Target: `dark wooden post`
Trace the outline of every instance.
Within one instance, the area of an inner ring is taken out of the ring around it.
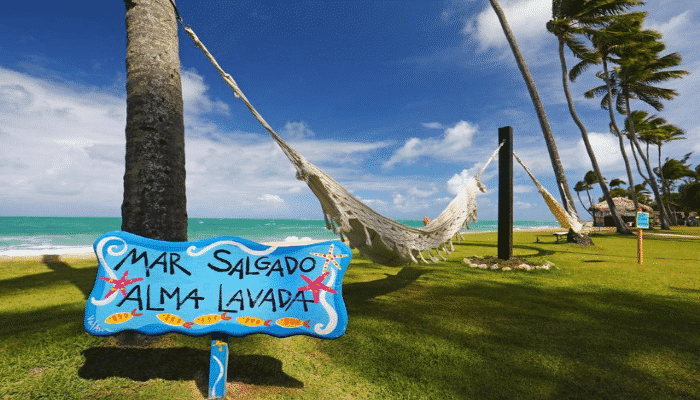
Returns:
[[[513,131],[512,127],[508,126],[499,128],[499,143],[505,141],[499,152],[499,183],[498,216],[498,258],[502,260],[508,260],[512,257],[513,237],[513,142]]]

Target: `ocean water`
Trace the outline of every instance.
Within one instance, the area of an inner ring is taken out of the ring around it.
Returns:
[[[87,252],[91,252],[94,240],[104,233],[120,229],[122,218],[75,217],[0,217],[0,255],[52,254]],[[324,220],[272,219],[236,219],[190,218],[188,222],[188,237],[190,241],[219,236],[236,236],[259,242],[286,241],[291,242],[306,238],[315,239],[337,239],[337,235],[326,229]],[[538,221],[514,221],[514,229],[538,229],[559,227],[556,222]],[[471,231],[497,231],[497,220],[485,220],[469,226]],[[422,220],[399,220],[403,224],[414,227],[422,227]]]

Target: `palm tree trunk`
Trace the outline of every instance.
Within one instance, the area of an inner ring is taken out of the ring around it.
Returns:
[[[552,131],[545,113],[543,105],[540,99],[533,79],[517,44],[517,42],[509,26],[504,13],[497,0],[489,0],[499,20],[505,35],[513,53],[517,64],[526,84],[541,126],[558,186],[563,205],[568,212],[574,216],[578,217],[566,177],[558,152]]]
[[[659,209],[660,215],[661,229],[670,230],[669,222],[667,213],[665,209],[665,206],[661,198],[657,183],[653,176],[653,172],[648,160],[644,155],[643,151],[637,139],[632,118],[630,118],[629,121],[630,139],[637,150],[645,165],[649,176],[648,180],[654,193]],[[627,115],[631,115],[629,103],[629,97],[627,93],[625,93],[625,103]]]
[[[586,208],[585,204],[583,203],[579,192],[577,192],[577,197],[578,197],[581,204],[584,209],[593,217],[594,217],[593,213],[588,209],[590,208]],[[590,195],[589,197],[589,203],[590,201]]]
[[[634,157],[636,165],[639,175],[643,178],[644,182],[649,182],[649,179],[642,170],[641,168],[641,164],[637,155],[638,150],[635,147],[631,139],[629,139],[630,141],[631,146],[632,150],[632,153]]]
[[[593,202],[592,204],[592,199],[590,195],[590,189],[586,189],[588,200],[589,198],[589,206],[590,204],[589,209],[590,207],[591,205],[592,207]],[[585,208],[585,205],[584,206]]]
[[[628,192],[632,198],[636,209],[639,209],[639,204],[634,187],[634,181],[630,164],[625,148],[623,136],[616,123],[615,115],[612,100],[613,96],[609,78],[609,73],[606,58],[602,59],[603,64],[604,76],[608,93],[608,108],[610,116],[613,133],[618,137],[621,153],[625,163],[628,180],[630,187]]]
[[[675,207],[672,202],[672,194],[668,182],[665,178],[663,174],[661,160],[661,142],[659,142],[658,147],[658,165],[659,172],[658,174],[662,184],[662,190],[669,200],[669,208],[671,208],[670,218],[670,222],[675,226],[679,225],[678,224]],[[649,156],[646,157],[649,158]]]
[[[586,129],[576,112],[570,91],[568,79],[568,69],[566,63],[564,49],[564,42],[562,38],[559,38],[559,56],[562,69],[562,82],[569,110],[572,118],[580,130],[585,147],[604,196],[608,205],[615,225],[618,233],[631,234],[631,232],[620,218],[618,214],[614,203],[599,167],[596,156],[591,146]],[[589,201],[592,204],[589,191],[587,190]]]
[[[187,241],[187,220],[185,178],[185,151],[183,105],[178,44],[177,25],[173,5],[169,0],[125,0],[127,37],[126,67],[127,71],[127,97],[126,150],[122,215],[122,230],[150,238],[171,241]]]

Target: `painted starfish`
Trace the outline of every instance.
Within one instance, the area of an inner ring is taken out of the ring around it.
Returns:
[[[334,245],[331,244],[327,253],[320,253],[310,252],[310,254],[316,256],[325,258],[325,260],[323,268],[323,272],[326,272],[328,267],[329,263],[333,263],[338,269],[342,269],[342,268],[335,259],[340,258],[344,258],[348,256],[345,254],[333,254],[334,249]]]
[[[314,303],[319,303],[319,291],[322,290],[334,294],[338,292],[322,283],[325,278],[329,275],[329,272],[325,272],[317,278],[313,280],[302,274],[301,277],[306,281],[307,285],[298,288],[297,290],[302,291],[312,291],[313,295]]]
[[[104,298],[109,297],[113,293],[120,290],[125,298],[127,296],[126,287],[131,284],[144,280],[141,277],[132,279],[127,279],[129,271],[125,271],[122,277],[118,280],[111,278],[99,277],[99,279],[103,280],[113,285],[113,286],[107,293]]]

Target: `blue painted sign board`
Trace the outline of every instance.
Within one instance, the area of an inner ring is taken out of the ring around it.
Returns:
[[[643,212],[637,212],[636,215],[636,227],[644,229],[649,229],[649,213]]]
[[[331,241],[302,246],[273,247],[236,237],[219,237],[190,242],[168,242],[149,239],[116,230],[103,235],[95,241],[94,248],[99,262],[97,278],[86,305],[84,323],[86,331],[92,335],[105,336],[124,331],[135,331],[149,336],[173,332],[192,336],[215,335],[240,337],[252,334],[267,334],[280,338],[296,335],[305,335],[328,339],[338,338],[346,331],[348,317],[342,295],[342,280],[351,259],[351,249],[341,242]]]

